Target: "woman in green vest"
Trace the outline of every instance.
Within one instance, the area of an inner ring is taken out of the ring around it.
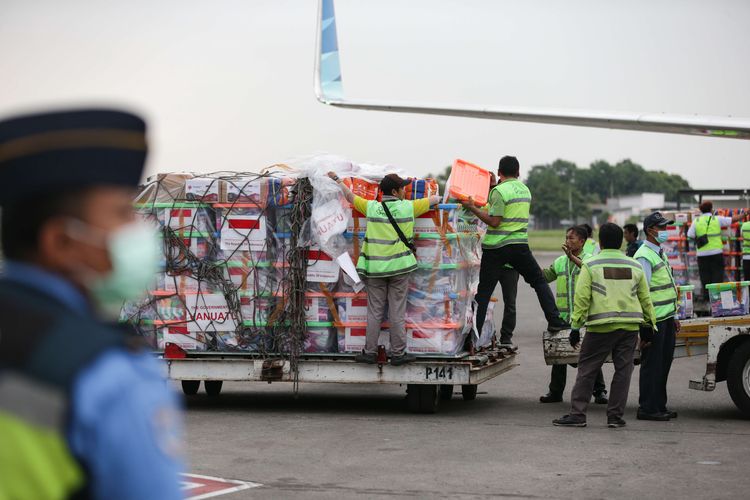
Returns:
[[[548,283],[556,281],[556,303],[562,319],[569,322],[572,314],[574,292],[582,261],[592,256],[584,250],[584,244],[587,238],[586,229],[582,226],[572,226],[566,232],[566,240],[562,248],[565,253],[557,258],[549,268],[542,270]],[[561,402],[566,383],[567,366],[564,364],[552,365],[549,392],[539,398],[541,403],[548,403]],[[593,395],[596,404],[607,404],[606,389],[603,374],[600,368],[594,386]]]
[[[641,265],[649,286],[653,306],[655,311],[657,332],[649,346],[642,349],[641,354],[640,377],[639,386],[640,390],[639,405],[637,416],[639,420],[667,421],[677,417],[677,413],[667,409],[667,382],[674,354],[676,334],[681,326],[675,318],[677,307],[677,291],[671,268],[667,258],[660,245],[668,240],[667,226],[675,223],[663,217],[660,212],[654,212],[644,219],[643,227],[647,239],[635,254],[635,258]]]
[[[440,200],[439,195],[413,201],[405,199],[404,187],[412,182],[395,174],[387,174],[380,183],[382,202],[365,199],[354,194],[333,171],[327,175],[338,183],[348,201],[353,204],[355,209],[367,216],[365,237],[357,264],[357,270],[365,279],[368,294],[366,341],[364,351],[355,357],[355,361],[370,364],[376,364],[378,341],[387,303],[388,311],[392,365],[400,365],[413,361],[415,356],[406,352],[405,318],[408,288],[409,274],[418,267],[412,240],[414,233],[414,219],[430,210],[431,206],[438,204]]]

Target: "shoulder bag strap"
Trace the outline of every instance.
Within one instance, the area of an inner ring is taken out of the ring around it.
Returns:
[[[416,248],[412,242],[409,242],[396,222],[391,213],[385,201],[381,202],[384,210],[392,226],[393,227],[402,243],[411,251],[416,254]]]

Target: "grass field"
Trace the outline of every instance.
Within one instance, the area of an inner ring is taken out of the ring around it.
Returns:
[[[560,251],[561,247],[564,242],[565,236],[565,229],[554,229],[552,230],[529,230],[529,244],[532,251]]]

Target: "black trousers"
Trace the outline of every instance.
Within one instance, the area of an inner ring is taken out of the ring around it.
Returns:
[[[559,365],[553,365],[551,371],[551,378],[549,386],[549,392],[554,395],[559,395],[561,396],[565,389],[567,376],[567,365],[563,364]],[[595,395],[602,394],[606,394],[606,386],[603,375],[602,369],[600,368],[595,379],[592,393]],[[578,365],[570,365],[574,367]]]
[[[750,260],[747,260],[743,259],[743,275],[742,279],[747,281],[750,280]]]
[[[501,286],[504,309],[501,328],[501,343],[510,343],[516,326],[516,302],[519,274],[515,269],[503,268],[500,273],[499,278],[499,282]]]
[[[718,254],[716,255],[698,257],[698,264],[703,296],[708,300],[708,292],[705,287],[705,285],[713,283],[720,283],[724,282],[724,258],[722,254]]]
[[[662,413],[667,411],[667,382],[674,355],[676,334],[674,318],[657,322],[657,332],[650,346],[642,350],[641,357],[639,388],[639,408],[646,413]]]
[[[477,303],[476,316],[477,331],[481,331],[485,320],[488,304],[502,273],[504,264],[510,264],[536,292],[538,300],[548,322],[554,325],[563,324],[555,303],[555,298],[527,244],[511,244],[497,249],[483,250],[481,263],[478,289],[475,299]]]

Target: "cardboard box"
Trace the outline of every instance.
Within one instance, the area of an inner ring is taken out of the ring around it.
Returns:
[[[342,322],[365,323],[367,322],[367,298],[366,294],[352,294],[342,297],[336,297],[336,301],[339,317]]]
[[[238,177],[225,180],[225,197],[221,198],[223,203],[249,203],[256,204],[261,207],[267,206],[268,186],[268,179],[255,177]]]
[[[364,349],[366,340],[366,324],[351,324],[348,326],[345,325],[338,328],[338,348],[339,352],[360,352]],[[385,345],[386,351],[390,351],[390,333],[388,329],[381,329],[378,341],[378,345]]]
[[[198,201],[210,203],[217,203],[225,198],[225,185],[223,180],[203,177],[195,177],[197,178],[187,179],[185,183],[185,198],[190,201]]]

